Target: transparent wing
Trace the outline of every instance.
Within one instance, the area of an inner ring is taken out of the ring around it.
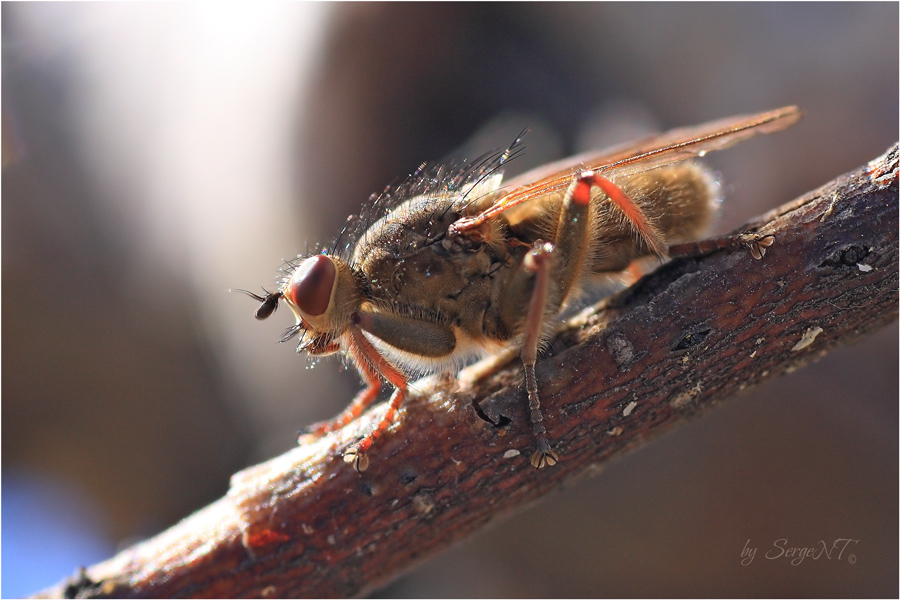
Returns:
[[[589,170],[600,173],[628,175],[702,156],[709,152],[724,149],[756,135],[776,132],[791,126],[799,120],[802,113],[797,106],[788,106],[759,114],[736,116],[696,126],[677,129],[609,150],[580,154],[530,171],[511,180],[506,186],[510,191],[494,205],[477,215],[457,221],[452,228],[453,233],[461,233],[476,227],[505,210],[529,200],[565,190],[576,174]]]

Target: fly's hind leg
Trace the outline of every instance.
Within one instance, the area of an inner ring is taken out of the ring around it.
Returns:
[[[734,235],[674,245],[667,245],[656,226],[644,213],[642,209],[612,182],[598,174],[591,172],[584,172],[570,186],[568,194],[582,202],[586,202],[590,195],[590,186],[596,186],[603,191],[611,203],[618,208],[653,254],[659,257],[685,257],[698,256],[720,250],[731,251],[747,247],[754,259],[760,260],[775,240],[774,235],[751,232],[746,232]]]
[[[670,246],[667,253],[672,257],[693,257],[700,256],[720,250],[732,251],[742,248],[747,248],[754,259],[760,260],[764,257],[767,250],[775,241],[774,235],[751,232],[746,232],[740,234]]]

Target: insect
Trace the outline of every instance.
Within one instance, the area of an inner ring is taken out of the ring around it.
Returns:
[[[558,462],[544,422],[534,369],[540,347],[587,279],[621,272],[638,258],[746,246],[758,260],[775,238],[754,233],[697,243],[718,204],[716,181],[707,170],[692,159],[760,134],[782,130],[799,120],[801,111],[792,106],[754,115],[740,116],[671,132],[612,151],[580,155],[532,171],[503,185],[501,167],[522,150],[518,140],[506,150],[457,167],[423,167],[404,184],[374,199],[374,216],[359,219],[354,243],[290,262],[277,290],[263,296],[240,289],[261,303],[255,317],[265,320],[284,300],[297,318],[281,341],[300,335],[298,350],[316,357],[341,352],[355,365],[366,385],[339,417],[311,426],[307,432],[319,435],[339,429],[356,418],[376,399],[383,381],[394,387],[389,407],[380,424],[344,453],[344,460],[363,472],[369,465],[368,451],[394,420],[414,374],[457,370],[470,358],[517,347],[524,367],[525,387],[536,448],[529,461],[536,469]]]

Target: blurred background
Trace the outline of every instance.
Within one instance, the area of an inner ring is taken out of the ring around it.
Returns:
[[[620,142],[638,134],[796,103],[806,114],[796,127],[708,157],[722,176],[726,198],[715,232],[724,232],[881,154],[898,138],[898,7],[896,3],[627,4],[2,3],[2,596],[30,594],[167,527],[226,492],[230,473],[292,448],[297,428],[339,412],[360,386],[357,376],[330,359],[312,368],[277,338],[292,319],[285,310],[262,324],[252,319],[256,304],[228,288],[271,288],[282,260],[331,240],[370,194],[400,180],[425,160],[470,156],[508,143],[528,125],[527,155],[509,165],[512,173],[580,150]],[[896,596],[898,592],[898,330],[895,324],[800,371],[761,386],[664,436],[603,471],[417,567],[375,594],[384,597],[809,596]],[[855,560],[766,560],[761,556],[781,537],[792,547],[852,537]],[[750,566],[740,565],[744,546],[761,549]]]

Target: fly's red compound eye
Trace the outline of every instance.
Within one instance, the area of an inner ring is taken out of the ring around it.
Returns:
[[[293,274],[284,294],[299,308],[301,312],[310,316],[317,316],[323,314],[328,307],[335,278],[335,266],[331,259],[323,255],[319,255],[305,259],[299,266]]]

